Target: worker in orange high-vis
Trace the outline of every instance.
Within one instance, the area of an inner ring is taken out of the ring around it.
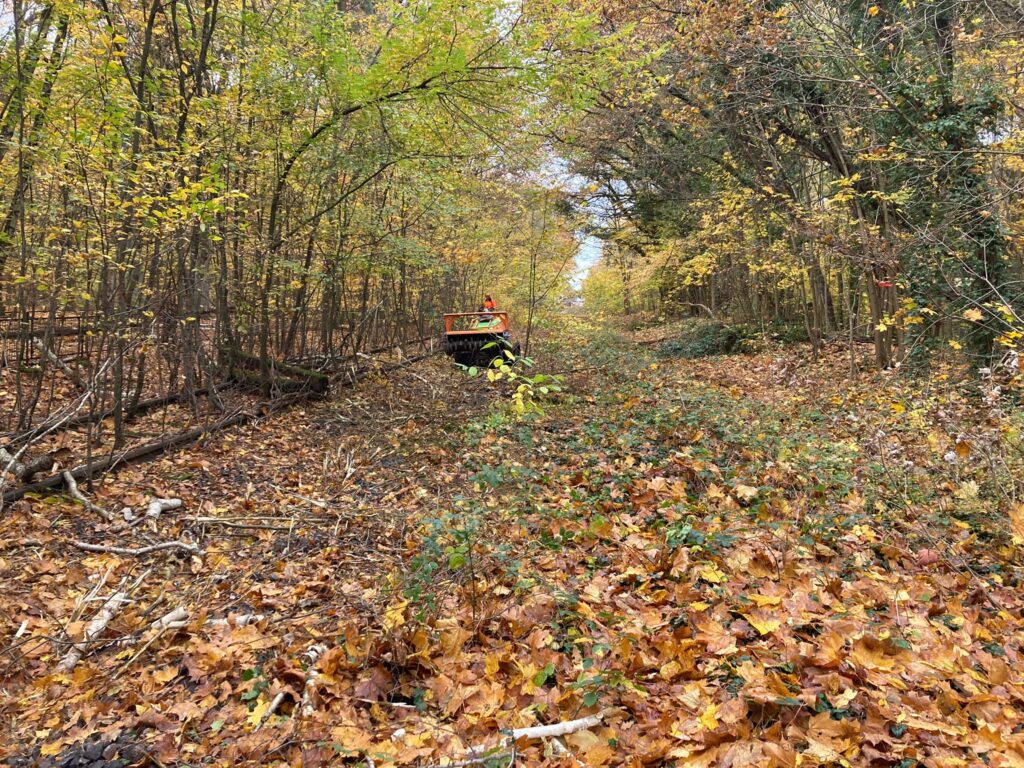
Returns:
[[[486,294],[483,304],[483,309],[488,312],[496,309],[496,304],[490,294]]]

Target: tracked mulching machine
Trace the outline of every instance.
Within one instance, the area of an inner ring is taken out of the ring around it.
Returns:
[[[519,356],[519,344],[512,344],[509,324],[508,313],[495,311],[444,314],[443,318],[445,331],[445,351],[457,363],[464,365],[485,365],[507,350]]]

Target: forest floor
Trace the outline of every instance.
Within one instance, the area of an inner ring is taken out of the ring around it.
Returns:
[[[566,374],[562,390],[536,402],[543,411],[523,420],[506,406],[508,389],[437,358],[219,435],[174,455],[121,469],[84,493],[104,510],[144,506],[153,497],[179,496],[184,504],[132,527],[106,522],[66,495],[27,498],[6,507],[0,522],[0,667],[3,759],[13,766],[240,765],[719,765],[1024,766],[1024,713],[1021,466],[1019,416],[1000,399],[985,398],[974,375],[939,363],[920,373],[867,373],[850,382],[845,351],[836,348],[811,365],[804,347],[771,347],[749,353],[687,361],[658,353],[664,328],[631,333],[569,320],[569,335],[547,341],[535,370]],[[83,552],[74,541],[132,548],[176,540],[183,546],[142,555]],[[563,724],[560,738],[505,740],[508,729]]]

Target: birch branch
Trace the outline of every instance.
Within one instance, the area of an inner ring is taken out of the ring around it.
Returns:
[[[204,626],[215,628],[234,627],[239,628],[255,624],[267,617],[262,614],[242,614],[235,617],[215,618],[209,618],[204,622]],[[150,629],[179,629],[187,626],[190,614],[186,608],[177,607],[150,625]]]
[[[88,388],[77,371],[76,371],[67,363],[48,347],[44,343],[40,338],[37,337],[32,339],[32,343],[43,356],[53,365],[61,371],[73,382],[81,389],[84,390]]]
[[[539,726],[516,729],[511,731],[509,738],[514,741],[521,739],[542,739],[562,736],[585,730],[601,725],[603,721],[603,714],[597,714],[574,720]]]
[[[190,613],[185,608],[177,607],[155,621],[150,625],[150,629],[160,631],[168,629],[178,629],[187,625]]]
[[[578,719],[545,725],[528,727],[504,731],[505,737],[501,742],[501,746],[513,746],[520,739],[533,740],[560,737],[598,726],[603,723],[604,712]],[[499,748],[480,745],[469,749],[468,754],[469,759],[455,765],[471,765],[475,761]],[[565,749],[563,745],[559,744],[560,748]]]
[[[314,668],[320,656],[327,651],[327,646],[320,644],[310,646],[305,655],[309,662],[309,668],[304,687],[301,704],[301,713],[303,717],[311,717],[315,711],[316,682],[319,677],[319,672]]]
[[[105,631],[110,622],[117,614],[123,605],[128,602],[128,592],[123,590],[115,593],[108,599],[87,627],[82,641],[74,645],[61,660],[56,668],[58,673],[66,674],[72,671],[84,655],[91,643]]]
[[[182,500],[179,498],[160,498],[150,501],[147,507],[146,514],[148,518],[156,519],[164,512],[180,508],[182,505]]]
[[[106,522],[114,522],[114,516],[110,513],[92,502],[82,494],[73,475],[70,471],[64,470],[63,477],[69,492],[74,498],[82,503],[88,511],[100,515]]]
[[[10,453],[4,448],[0,448],[0,462],[3,462],[3,472],[9,471],[19,479],[23,477],[26,470],[25,464],[22,463],[17,456]]]
[[[256,731],[260,730],[267,721],[273,716],[284,699],[287,693],[283,691],[277,694],[273,700],[254,730]]]
[[[267,617],[263,614],[243,614],[237,616],[233,619],[229,617],[209,619],[205,622],[206,626],[219,628],[230,627],[234,627],[239,628],[255,624]]]
[[[200,556],[205,553],[196,545],[180,541],[171,541],[140,548],[129,548],[95,544],[79,541],[73,541],[73,546],[89,552],[100,553],[108,553],[129,556],[140,556],[166,550],[177,549],[189,554]]]
[[[125,507],[121,512],[125,522],[118,526],[118,530],[123,530],[128,528],[132,528],[148,520],[154,521],[158,520],[163,512],[180,508],[182,505],[182,500],[178,498],[158,498],[150,501],[144,514],[136,516],[130,507]]]

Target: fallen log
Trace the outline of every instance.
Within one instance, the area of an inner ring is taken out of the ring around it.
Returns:
[[[279,372],[298,380],[298,382],[287,382],[293,386],[297,383],[313,392],[321,394],[326,392],[330,382],[328,376],[320,372],[310,369],[280,361],[272,360],[270,364],[271,371],[275,374]],[[236,367],[248,370],[261,370],[262,363],[259,357],[238,351],[229,352],[229,358],[232,368]],[[238,371],[232,370],[232,377],[238,376]],[[282,386],[279,381],[276,386]]]
[[[167,437],[106,458],[89,464],[81,465],[65,471],[76,480],[91,478],[129,462],[194,442],[205,435],[254,420],[264,414],[251,412],[237,412],[232,415],[212,424]],[[3,495],[4,504],[19,499],[28,493],[60,488],[67,484],[63,472],[48,477],[41,481],[9,489]]]
[[[283,396],[262,404],[249,411],[239,411],[212,424],[199,427],[149,443],[86,465],[81,465],[67,471],[76,481],[94,477],[128,463],[192,443],[207,435],[264,418],[297,403],[326,394],[303,391]],[[47,477],[40,481],[6,490],[2,497],[4,504],[15,501],[30,493],[56,489],[66,486],[64,472]],[[345,375],[339,383],[343,386],[351,386],[371,372],[387,372],[399,369],[439,353],[435,351],[419,355],[389,366],[360,369],[354,373]]]
[[[88,414],[64,420],[50,420],[22,432],[8,436],[7,439],[10,445],[19,445],[32,440],[52,429],[66,430],[88,425],[112,417],[115,413],[115,409],[111,408],[92,414]],[[157,397],[141,401],[124,411],[126,418],[131,418],[162,406],[174,404],[190,399],[189,393],[183,392],[177,392],[169,395]],[[203,388],[195,391],[194,396],[198,397],[208,394],[208,388]]]
[[[44,454],[30,461],[22,462],[19,455],[11,453],[4,448],[0,447],[0,474],[4,471],[10,471],[20,480],[31,480],[35,475],[51,470],[55,461],[49,456]]]

